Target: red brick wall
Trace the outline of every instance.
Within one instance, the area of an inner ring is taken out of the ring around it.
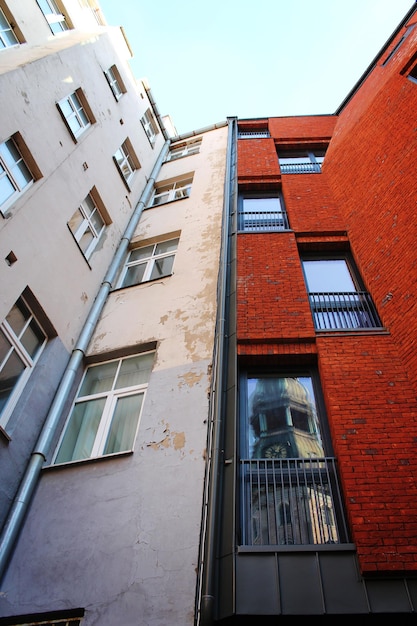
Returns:
[[[307,353],[317,361],[334,449],[338,461],[350,527],[363,573],[417,571],[417,347],[417,276],[416,229],[417,202],[415,176],[417,160],[417,126],[413,112],[417,110],[417,86],[399,73],[408,54],[404,48],[401,58],[375,70],[364,86],[340,114],[321,174],[281,176],[282,187],[292,233],[239,234],[237,249],[237,333],[239,354],[255,359],[262,356],[278,363],[289,357],[303,359]],[[348,242],[366,287],[374,299],[386,330],[381,333],[333,333],[315,336],[297,245],[321,248]],[[269,121],[270,132],[280,141],[319,139],[333,130],[335,117],[317,118],[275,118]],[[262,178],[263,169],[268,161],[267,174],[272,171],[272,153],[263,151],[257,160],[256,151],[247,146],[239,152],[239,179],[254,183]]]

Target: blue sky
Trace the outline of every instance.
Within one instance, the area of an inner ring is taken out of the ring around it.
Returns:
[[[179,134],[199,129],[232,116],[243,118],[334,113],[370,63],[411,7],[415,4],[414,0],[302,0],[213,0],[206,2],[195,0],[99,0],[109,25],[123,26],[134,54],[131,65],[135,77],[147,79],[161,115],[170,114]]]

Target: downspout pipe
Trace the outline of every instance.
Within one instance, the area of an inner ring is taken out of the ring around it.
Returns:
[[[46,460],[67,399],[75,379],[76,374],[82,364],[87,348],[104,306],[113,283],[124,260],[127,252],[129,243],[134,233],[144,208],[152,192],[154,183],[169,149],[170,142],[168,139],[164,145],[123,235],[81,332],[64,373],[34,450],[30,458],[19,488],[10,510],[7,520],[0,537],[0,581],[5,572],[37,485],[43,464]]]
[[[218,306],[215,354],[215,368],[212,389],[213,402],[211,447],[208,451],[208,463],[205,488],[206,498],[205,508],[203,512],[201,557],[200,568],[201,586],[200,597],[197,603],[197,626],[211,626],[214,620],[215,604],[215,582],[217,525],[219,513],[221,466],[223,459],[222,437],[223,433],[223,416],[225,409],[225,396],[227,384],[227,374],[228,352],[226,348],[227,330],[227,304],[230,276],[230,252],[231,220],[235,219],[236,203],[236,184],[235,161],[237,122],[236,118],[228,118],[229,133],[228,134],[223,225],[218,294],[219,302]]]

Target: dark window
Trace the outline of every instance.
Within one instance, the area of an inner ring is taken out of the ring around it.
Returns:
[[[249,231],[262,232],[288,230],[289,228],[288,220],[282,196],[279,192],[275,194],[267,196],[242,195],[239,199],[238,229],[244,231]]]
[[[281,173],[286,174],[320,173],[322,164],[325,156],[325,150],[293,150],[289,151],[279,150],[278,154]]]
[[[310,545],[347,542],[347,532],[336,472],[336,461],[331,455],[331,449],[316,371],[300,371],[281,372],[247,371],[241,377],[240,417],[241,433],[240,437],[242,540],[243,545]]]
[[[303,258],[303,267],[314,323],[317,330],[350,330],[380,328],[381,323],[371,297],[361,283],[357,272],[350,257],[346,255],[323,258]]]

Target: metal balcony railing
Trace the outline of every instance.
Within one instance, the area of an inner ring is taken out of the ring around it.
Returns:
[[[320,163],[314,163],[309,160],[304,161],[306,162],[289,163],[285,163],[280,161],[280,169],[282,174],[292,174],[315,173],[321,173],[321,167]]]
[[[248,546],[301,545],[335,544],[348,542],[348,534],[337,476],[335,458],[304,458],[241,460],[242,526],[242,544]]]
[[[238,139],[245,139],[264,138],[269,138],[270,134],[268,130],[259,130],[257,131],[239,131],[238,135]]]
[[[342,329],[347,330],[360,329],[381,328],[381,323],[370,295],[366,292],[317,292],[315,293],[309,292],[309,298],[315,326],[316,330],[329,330]]]
[[[240,211],[238,215],[239,230],[264,232],[269,231],[280,231],[289,229],[288,219],[285,211]]]

